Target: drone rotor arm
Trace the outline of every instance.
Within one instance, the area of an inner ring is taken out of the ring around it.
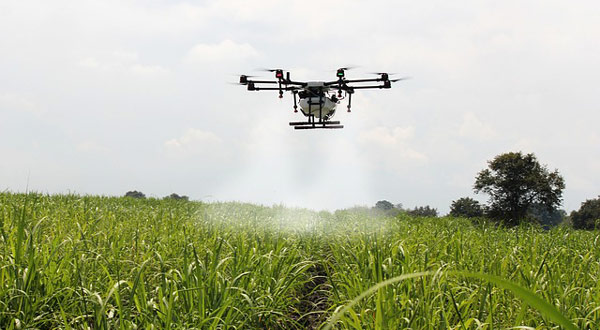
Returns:
[[[354,86],[350,88],[352,89],[386,89],[391,88],[391,84],[384,84],[382,85],[376,85],[358,86]]]
[[[273,84],[292,85],[304,87],[308,84],[305,82],[296,81],[288,80],[284,79],[276,81],[266,80],[256,80],[246,79],[244,83],[241,84],[245,84],[249,83],[262,84]]]
[[[372,78],[368,79],[357,79],[345,80],[346,83],[358,83],[371,82],[375,82],[386,81],[386,79],[378,78]]]
[[[276,81],[258,80],[251,80],[249,79],[248,78],[247,83],[264,84],[277,84],[280,82]]]
[[[332,88],[336,88],[339,86],[347,86],[347,84],[356,83],[377,82],[383,82],[388,81],[387,79],[377,78],[371,78],[369,79],[347,79],[325,82],[324,85],[327,86],[332,86]]]
[[[324,86],[331,86],[336,85],[343,84],[347,81],[343,80],[334,80],[336,81],[332,81],[324,82]]]
[[[258,87],[254,86],[253,91],[271,90],[276,91],[294,91],[299,89],[296,87],[284,87],[280,88],[276,87]]]
[[[294,85],[302,87],[308,86],[306,82],[302,82],[296,81],[286,80],[288,81],[284,81],[283,84],[288,85]]]

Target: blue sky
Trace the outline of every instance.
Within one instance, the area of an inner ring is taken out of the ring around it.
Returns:
[[[495,155],[510,151],[534,152],[542,163],[560,171],[567,181],[563,207],[569,211],[600,194],[599,78],[600,74],[600,4],[596,1],[368,1],[15,1],[0,2],[0,190],[36,190],[41,192],[121,195],[134,188],[157,198],[175,192],[204,200],[232,200],[327,209],[373,204],[382,198],[409,207],[428,204],[446,213],[452,200],[465,196],[486,199],[471,192],[475,176]],[[297,132],[286,123],[302,119],[293,113],[291,95],[279,100],[275,93],[252,93],[232,84],[240,73],[257,74],[256,68],[281,67],[291,70],[294,78],[307,80],[332,79],[335,67],[359,65],[347,75],[358,77],[374,71],[390,71],[413,79],[396,83],[391,90],[357,92],[351,114],[341,111],[335,116],[345,124],[344,130]]]

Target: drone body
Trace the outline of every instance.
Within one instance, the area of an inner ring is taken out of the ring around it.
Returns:
[[[336,107],[339,102],[336,98],[326,95],[329,91],[326,87],[324,82],[307,82],[306,90],[298,92],[299,100],[298,104],[303,114],[307,117],[315,116],[318,119],[327,120],[335,114]]]
[[[294,100],[294,112],[298,112],[298,105],[303,115],[308,119],[304,122],[290,122],[289,124],[297,129],[308,129],[327,128],[332,129],[343,128],[339,121],[332,121],[336,108],[340,101],[348,98],[347,108],[350,113],[352,94],[358,89],[391,89],[391,83],[405,78],[389,80],[389,73],[377,73],[380,78],[364,79],[354,79],[350,80],[345,78],[345,71],[349,68],[339,68],[336,74],[337,80],[331,81],[314,81],[304,82],[291,80],[289,71],[285,73],[282,69],[267,70],[275,73],[276,81],[262,80],[251,80],[249,76],[241,75],[239,83],[247,86],[248,91],[255,91],[268,90],[279,91],[279,97],[282,98],[285,91],[291,92]]]

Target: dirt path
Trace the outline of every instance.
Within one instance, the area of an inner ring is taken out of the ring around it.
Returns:
[[[318,329],[326,320],[327,316],[326,312],[329,308],[329,293],[331,286],[328,282],[327,273],[325,267],[321,263],[317,263],[312,267],[310,268],[311,278],[305,285],[303,289],[303,296],[298,306],[296,305],[298,318],[297,319],[303,329]]]

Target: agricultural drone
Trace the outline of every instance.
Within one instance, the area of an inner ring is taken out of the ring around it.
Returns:
[[[314,129],[321,128],[336,129],[343,128],[339,121],[331,121],[335,113],[337,104],[348,97],[347,112],[351,111],[352,94],[359,89],[390,89],[392,83],[407,78],[389,79],[390,74],[383,72],[375,73],[379,78],[363,79],[345,79],[345,71],[350,68],[338,68],[336,74],[337,79],[332,81],[312,81],[304,82],[291,80],[289,71],[285,72],[281,69],[265,69],[275,74],[276,80],[251,80],[252,76],[240,75],[239,84],[247,86],[248,91],[278,91],[281,99],[285,91],[291,92],[294,100],[294,112],[298,112],[298,104],[303,115],[307,117],[307,121],[299,122],[292,122],[288,124],[296,129]]]

